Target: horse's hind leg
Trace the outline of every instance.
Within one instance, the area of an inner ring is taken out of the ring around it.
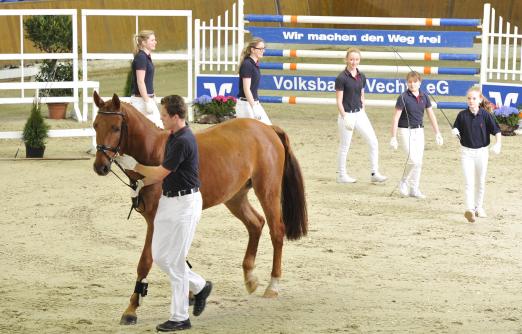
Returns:
[[[248,244],[244,258],[243,263],[244,279],[246,288],[249,293],[253,293],[257,288],[258,284],[258,280],[253,271],[255,267],[255,261],[260,237],[265,221],[263,217],[254,209],[248,201],[247,194],[249,188],[244,188],[225,204],[232,214],[242,221],[247,229],[249,236]]]
[[[270,282],[265,291],[264,297],[271,298],[277,297],[279,293],[279,282],[282,272],[282,251],[285,233],[285,227],[282,218],[280,202],[281,196],[281,183],[276,181],[277,179],[261,173],[253,180],[254,191],[259,200],[265,214],[270,233],[273,249],[273,262]]]

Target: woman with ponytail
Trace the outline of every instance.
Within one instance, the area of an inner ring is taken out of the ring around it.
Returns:
[[[259,38],[254,38],[248,44],[243,51],[241,56],[239,74],[239,90],[238,99],[236,107],[236,118],[254,118],[266,124],[270,125],[272,124],[263,108],[259,102],[258,95],[258,91],[261,74],[259,68],[259,61],[263,56],[265,49],[265,45],[263,40]]]
[[[160,118],[160,113],[155,101],[153,82],[154,76],[154,66],[151,59],[151,53],[155,50],[157,42],[153,31],[147,30],[143,30],[134,36],[134,59],[132,63],[132,71],[131,94],[130,104],[132,105],[160,128],[164,128]]]

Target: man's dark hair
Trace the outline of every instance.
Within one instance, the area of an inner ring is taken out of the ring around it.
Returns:
[[[178,115],[180,119],[186,119],[187,113],[187,107],[184,100],[181,96],[177,95],[170,95],[163,97],[161,100],[161,105],[165,107],[167,112],[171,117],[177,114]]]

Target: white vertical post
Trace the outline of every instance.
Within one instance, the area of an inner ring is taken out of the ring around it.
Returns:
[[[236,49],[237,43],[237,38],[236,40],[237,32],[237,18],[236,3],[233,4],[232,13],[232,28],[233,26],[232,35],[232,60],[233,64],[232,66],[232,70],[236,71],[237,57]]]
[[[82,79],[83,89],[82,87],[83,95],[83,104],[84,120],[87,121],[85,118],[88,112],[88,106],[87,102],[88,94],[88,90],[86,86],[88,76],[87,57],[87,52],[88,48],[87,41],[87,31],[86,27],[87,23],[87,17],[82,8],[81,14],[82,18],[81,21],[82,43]],[[93,114],[93,122],[94,120],[94,112]]]
[[[498,27],[498,32],[497,37],[498,35],[497,44],[497,64],[496,69],[497,75],[497,79],[500,79],[501,61],[501,53],[502,41],[502,37],[503,27],[502,29],[503,23],[503,17],[499,16]]]
[[[199,76],[200,72],[200,36],[201,32],[200,25],[200,19],[195,19],[194,22],[194,76],[196,79],[194,82],[194,98],[198,97],[197,90],[197,77]]]
[[[508,22],[506,22],[506,39],[504,57],[504,68],[505,72],[504,74],[504,78],[506,81],[508,77],[508,73],[509,59],[509,47],[510,39],[509,41],[510,27],[510,23]]]
[[[493,57],[494,44],[495,38],[494,40],[495,22],[496,17],[495,16],[495,11],[493,7],[491,10],[490,35],[490,37],[489,46],[490,46],[488,55],[489,59],[489,63],[488,68],[489,73],[488,78],[491,79],[493,78],[493,73],[492,68],[493,70],[494,55]]]
[[[238,0],[238,6],[239,4],[238,11],[238,67],[241,54],[244,48],[244,32],[245,34],[244,25],[244,0]]]
[[[188,55],[187,64],[187,88],[188,90],[187,95],[191,102],[194,99],[192,87],[193,87],[193,68],[194,64],[193,59],[193,53],[192,38],[193,40],[192,31],[192,11],[187,17],[186,21],[187,31],[187,51]]]
[[[226,10],[224,16],[224,34],[225,32],[224,39],[225,37],[224,46],[224,53],[225,67],[225,71],[228,71],[228,67],[229,61],[228,56],[229,42],[228,44],[229,29],[228,31],[229,26],[228,21],[229,21],[228,14],[228,10]]]
[[[214,56],[213,58],[214,50],[213,40],[214,34],[214,28],[213,19],[210,19],[209,28],[209,34],[210,32],[209,41],[209,53],[210,69],[212,72],[213,68],[213,62]]]
[[[73,90],[73,95],[75,99],[74,105],[74,112],[76,113],[76,117],[79,122],[86,121],[87,119],[87,115],[88,111],[83,109],[84,114],[81,113],[79,107],[79,98],[78,75],[79,70],[78,63],[78,36],[77,15],[77,11],[76,9],[72,15],[71,14],[72,28],[73,48],[72,52],[73,56],[72,63],[73,61],[73,80],[75,83]]]
[[[513,70],[512,76],[512,80],[516,80],[516,72],[517,56],[518,36],[518,27],[516,26],[514,26],[513,45],[513,51],[512,58],[513,56],[512,72]]]
[[[23,83],[25,79],[24,70],[24,43],[24,34],[23,19],[23,15],[20,15],[20,42],[21,52],[20,50],[21,56],[20,62],[21,66],[20,65],[21,72],[21,82]],[[23,87],[22,86],[21,93],[21,97],[24,98],[25,96],[25,91]]]
[[[483,11],[482,32],[481,45],[480,80],[480,85],[481,85],[487,82],[487,72],[488,68],[487,64],[488,60],[488,50],[490,17],[490,3],[485,3]]]
[[[206,32],[207,28],[206,26],[206,22],[203,22],[202,24],[201,33],[202,31],[202,36],[201,53],[202,53],[201,57],[202,69],[205,70],[206,70]]]
[[[221,34],[222,30],[221,23],[221,15],[219,15],[217,19],[216,29],[217,35],[217,60],[217,70],[220,71],[221,69]]]

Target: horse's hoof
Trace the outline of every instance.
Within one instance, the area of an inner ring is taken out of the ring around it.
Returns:
[[[264,294],[263,297],[266,298],[277,298],[278,296],[278,291],[270,289],[266,289]]]
[[[137,316],[133,315],[124,315],[126,314],[122,315],[120,322],[120,325],[135,325],[137,322]]]
[[[245,281],[245,285],[248,293],[251,294],[256,291],[256,290],[258,286],[258,282],[257,278],[253,278],[255,279],[250,279],[252,280]]]

